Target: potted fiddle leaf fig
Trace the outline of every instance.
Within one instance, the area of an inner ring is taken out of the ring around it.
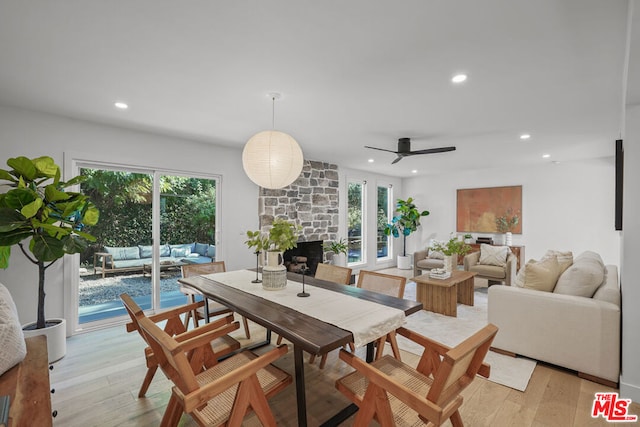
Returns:
[[[12,247],[16,246],[30,262],[38,268],[38,296],[36,322],[23,326],[23,330],[41,330],[31,335],[38,335],[50,327],[62,330],[62,349],[55,349],[53,339],[48,338],[49,360],[54,361],[62,357],[66,351],[64,319],[46,319],[45,314],[45,273],[52,265],[66,254],[82,253],[87,247],[89,242],[95,241],[94,237],[82,230],[86,226],[94,225],[98,222],[99,211],[84,194],[64,190],[83,181],[86,177],[78,176],[66,182],[61,181],[61,173],[60,168],[51,157],[44,156],[32,159],[25,157],[11,158],[7,160],[8,170],[0,169],[0,185],[10,189],[0,195],[0,268],[8,268]]]
[[[413,198],[410,197],[406,200],[398,199],[396,207],[397,215],[393,217],[392,222],[384,227],[384,234],[388,236],[392,235],[397,238],[403,236],[403,248],[402,255],[398,255],[398,268],[403,269],[409,269],[411,262],[410,257],[406,255],[406,239],[411,233],[415,232],[420,225],[420,218],[429,215],[429,211],[420,211],[413,202]]]

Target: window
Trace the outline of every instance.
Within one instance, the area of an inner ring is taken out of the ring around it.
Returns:
[[[365,241],[366,231],[364,228],[365,220],[364,216],[365,196],[364,198],[366,182],[362,181],[349,180],[347,184],[348,190],[347,208],[348,240],[348,264],[365,263]]]
[[[376,258],[379,260],[391,258],[390,247],[391,236],[385,235],[384,231],[385,227],[391,220],[391,214],[390,202],[392,199],[392,186],[377,186],[377,225]]]

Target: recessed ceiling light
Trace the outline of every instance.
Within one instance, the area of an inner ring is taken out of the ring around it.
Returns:
[[[532,138],[530,134],[522,134],[521,136],[520,134],[520,139],[525,140]]]
[[[543,153],[542,158],[549,158],[552,156],[549,154],[544,154]]]
[[[552,164],[556,165],[560,164],[560,161],[555,160],[551,162],[553,163]]]
[[[454,76],[453,76],[451,80],[454,83],[461,83],[467,80],[467,75],[465,74],[458,74]]]
[[[375,160],[371,158],[369,159],[368,160],[369,163],[373,163],[374,161]]]
[[[418,171],[414,169],[414,170],[411,171],[412,174],[416,174]]]
[[[116,108],[121,109],[123,110],[128,109],[128,104],[127,104],[123,102],[115,102],[114,105]]]

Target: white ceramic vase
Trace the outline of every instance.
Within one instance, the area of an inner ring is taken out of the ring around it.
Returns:
[[[445,271],[449,272],[453,271],[455,265],[457,265],[457,254],[446,256],[444,258],[444,267]]]
[[[512,232],[506,232],[505,235],[505,245],[510,246],[512,245]]]
[[[54,318],[46,320],[47,324],[52,323],[56,323],[41,329],[34,329],[24,330],[36,324],[35,322],[29,323],[22,326],[23,332],[25,338],[41,335],[45,335],[47,338],[47,342],[48,360],[50,364],[63,358],[66,353],[66,320],[64,319]]]

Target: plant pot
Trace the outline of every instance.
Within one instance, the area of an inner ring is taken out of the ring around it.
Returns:
[[[409,256],[402,256],[398,255],[397,258],[397,267],[398,269],[407,270],[411,269],[411,257]]]
[[[457,258],[458,258],[457,254],[452,254],[454,255],[446,256],[444,258],[444,267],[445,271],[450,272],[457,266]]]
[[[284,253],[277,251],[267,251],[266,253],[267,263],[266,261],[266,266],[271,267],[276,267],[281,266],[285,263],[284,262],[282,254]]]
[[[346,267],[346,256],[343,252],[338,254],[334,253],[332,259],[333,265],[344,267]]]
[[[287,273],[285,265],[279,265],[274,267],[268,266],[264,266],[262,273],[262,285],[263,289],[271,291],[274,290],[280,290],[285,288],[287,284]]]
[[[35,321],[22,326],[23,332],[25,338],[41,335],[45,335],[47,339],[48,360],[50,364],[63,358],[66,353],[66,319],[47,319],[46,322],[47,326],[42,329],[28,329],[35,327]]]

